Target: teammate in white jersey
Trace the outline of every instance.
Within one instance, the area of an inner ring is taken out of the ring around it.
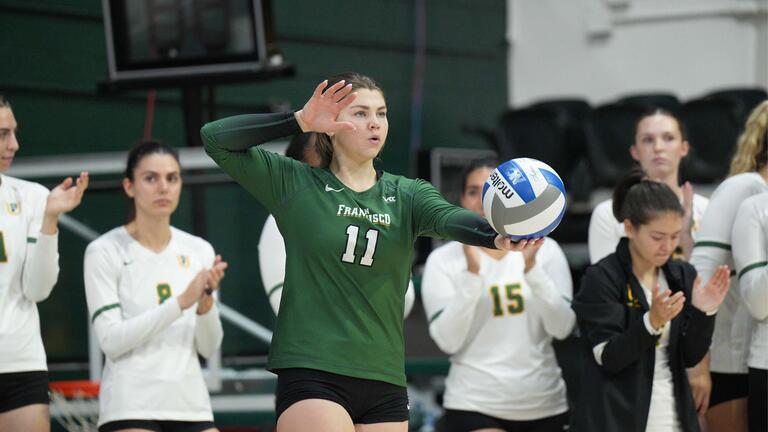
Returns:
[[[75,183],[69,177],[50,192],[41,185],[0,174],[0,427],[0,431],[48,431],[50,427],[48,407],[48,381],[46,357],[41,337],[37,303],[43,301],[50,295],[58,276],[58,219],[60,215],[77,207],[88,184],[88,173],[81,173]],[[10,104],[0,95],[0,173],[9,168],[20,146],[16,136],[17,124]]]
[[[212,293],[217,288],[227,266],[206,241],[170,226],[170,217],[178,205],[182,182],[178,157],[174,149],[161,143],[149,141],[138,144],[129,154],[123,185],[125,192],[133,201],[134,214],[128,224],[114,229],[95,240],[86,249],[84,267],[85,286],[89,312],[100,346],[106,357],[99,398],[99,431],[138,430],[182,432],[215,431],[209,397],[203,378],[198,356],[209,357],[220,345],[223,335],[222,326]]]
[[[540,247],[528,252],[509,252],[473,247],[451,242],[433,251],[427,259],[422,282],[422,297],[429,322],[430,334],[440,349],[451,355],[451,366],[446,382],[444,401],[446,413],[443,421],[448,431],[496,430],[523,431],[562,431],[568,423],[566,389],[551,343],[553,338],[563,339],[571,333],[575,323],[575,315],[570,306],[572,283],[569,267],[562,250],[554,240],[546,239]],[[461,206],[482,214],[482,191],[484,182],[498,164],[493,161],[482,161],[469,167],[464,176]]]
[[[720,184],[711,196],[711,203],[702,220],[691,259],[692,263],[704,280],[708,279],[719,265],[733,266],[731,234],[739,205],[748,197],[768,191],[768,146],[766,142],[766,132],[768,128],[768,100],[753,110],[739,139],[736,152],[732,160],[728,178]],[[747,432],[747,400],[749,393],[747,359],[754,320],[750,316],[741,294],[739,277],[731,277],[731,287],[724,302],[720,307],[715,325],[711,354],[712,391],[707,418],[708,432]]]
[[[700,220],[708,204],[707,198],[693,193],[690,183],[679,184],[679,168],[681,160],[689,153],[689,144],[685,137],[681,122],[674,114],[662,109],[656,109],[640,116],[636,124],[634,142],[629,150],[632,157],[649,178],[667,184],[680,198],[686,213],[680,245],[685,258],[689,257],[693,246],[693,239]],[[593,211],[589,226],[588,243],[590,260],[593,264],[614,251],[620,239],[626,235],[623,224],[614,218],[611,199],[599,203]]]
[[[740,207],[734,223],[731,241],[734,261],[741,288],[743,299],[756,322],[752,334],[748,360],[749,372],[748,422],[750,431],[768,431],[768,255],[768,192],[747,198]]]
[[[258,254],[260,273],[265,291],[273,311],[277,315],[279,310],[285,276],[285,270],[286,254],[284,240],[273,215],[269,215],[263,226],[258,245]],[[314,167],[320,166],[321,160],[315,149],[315,133],[303,133],[294,136],[285,151],[285,155]],[[409,280],[409,285],[406,291],[404,316],[407,317],[412,309],[415,299],[415,293],[413,282]]]
[[[694,193],[690,183],[679,185],[679,169],[681,161],[689,152],[689,146],[680,119],[671,112],[661,109],[654,109],[640,116],[635,127],[635,140],[629,150],[632,157],[650,179],[664,183],[680,198],[685,213],[678,247],[673,255],[675,258],[688,259],[693,248],[693,242],[699,223],[708,204],[707,198]],[[624,225],[615,218],[612,209],[612,200],[606,200],[595,207],[590,220],[588,236],[590,259],[593,264],[614,251],[621,238],[626,236]],[[687,371],[698,413],[703,416],[707,409],[711,388],[711,382],[709,372],[709,357],[707,354],[701,363]]]

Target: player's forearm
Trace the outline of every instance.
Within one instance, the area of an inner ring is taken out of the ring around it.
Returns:
[[[491,249],[496,249],[494,240],[498,234],[493,229],[487,221],[482,217],[473,212],[463,209],[461,209],[447,217],[441,231],[442,236],[448,239],[457,241],[464,244],[485,247]]]
[[[558,339],[563,339],[570,335],[576,322],[576,317],[574,312],[571,307],[569,299],[564,298],[560,291],[556,288],[552,280],[540,265],[535,265],[530,271],[525,274],[526,281],[530,286],[534,297],[534,301],[540,313],[544,327],[547,333]]]
[[[229,117],[211,122],[203,126],[201,134],[206,151],[215,159],[214,154],[221,150],[232,151],[244,151],[253,146],[265,143],[278,138],[298,134],[301,130],[292,113],[278,113],[274,114],[251,114]]]
[[[101,314],[93,316],[94,324],[101,349],[109,358],[113,360],[145,343],[154,336],[166,329],[177,319],[182,316],[183,312],[176,298],[170,298],[164,303],[153,309],[128,319],[122,319],[118,308],[114,308]]]
[[[223,329],[219,315],[218,308],[214,305],[207,313],[196,316],[195,335],[195,344],[197,352],[202,356],[206,358],[210,357],[220,345],[223,339]]]
[[[604,370],[610,373],[618,373],[637,361],[644,355],[647,350],[652,348],[657,342],[658,336],[650,334],[646,328],[643,320],[633,320],[629,327],[622,333],[616,335],[608,341],[603,350],[602,355],[602,366]]]
[[[707,353],[711,344],[712,334],[714,329],[715,315],[709,315],[699,310],[691,305],[686,305],[684,312],[688,314],[683,333],[682,344],[684,363],[685,368],[693,367],[699,363]]]
[[[28,251],[24,265],[22,285],[22,290],[25,298],[33,302],[39,302],[45,300],[50,294],[57,280],[59,272],[58,253],[58,234],[46,235],[41,233],[36,239],[32,238],[28,238]]]
[[[432,315],[427,317],[430,322],[429,326],[430,334],[435,342],[441,350],[448,354],[452,354],[458,351],[465,344],[475,313],[476,306],[483,293],[481,277],[465,271],[456,277],[455,283],[456,289],[454,296],[441,308],[434,311],[428,311]],[[444,287],[433,287],[432,289],[444,289]],[[425,292],[431,288],[424,286]]]

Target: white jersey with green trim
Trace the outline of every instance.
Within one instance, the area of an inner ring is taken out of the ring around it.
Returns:
[[[732,270],[734,266],[732,251],[731,234],[739,205],[749,197],[768,190],[768,185],[758,173],[752,172],[735,175],[728,178],[719,185],[713,193],[710,200],[711,204],[705,212],[690,261],[705,284],[719,265],[728,265]],[[748,373],[747,360],[752,329],[754,323],[741,297],[738,277],[732,274],[729,292],[718,310],[710,353],[710,370],[719,373]]]
[[[590,220],[588,231],[588,245],[590,258],[590,262],[594,264],[606,256],[614,252],[621,238],[626,236],[623,223],[616,220],[613,214],[612,205],[612,198],[598,204],[593,210]],[[697,238],[702,218],[708,206],[709,200],[705,197],[694,193],[693,202],[692,217],[693,221],[692,232],[694,239]]]
[[[768,192],[747,198],[739,208],[733,227],[731,241],[734,261],[744,303],[753,317],[756,321],[752,332],[748,360],[748,366],[757,369],[768,370]]]
[[[48,193],[46,188],[38,184],[6,176],[0,174],[0,373],[5,373],[47,370],[46,357],[41,337],[39,316],[36,303],[45,300],[52,291],[58,276],[58,234],[44,235],[40,232]]]
[[[258,246],[258,256],[260,268],[260,273],[265,291],[273,311],[277,315],[279,310],[285,276],[286,253],[284,239],[279,230],[274,216],[269,215],[262,229]],[[412,280],[409,280],[409,284],[405,294],[404,318],[409,315],[413,307],[415,299],[415,289]]]
[[[498,260],[480,251],[480,275],[469,273],[462,244],[451,242],[433,251],[427,259],[422,282],[422,297],[430,326],[430,334],[438,346],[451,356],[451,366],[446,382],[444,408],[477,412],[506,420],[526,421],[549,417],[568,411],[565,386],[551,343],[553,337],[560,339],[567,337],[574,328],[575,315],[570,306],[572,295],[572,281],[567,261],[558,243],[548,237],[537,254],[537,264],[525,274],[523,253],[511,252]]]
[[[125,227],[117,227],[89,244],[85,254],[84,273],[86,294],[89,312],[100,346],[106,357],[99,398],[100,408],[99,425],[115,420],[138,419],[191,421],[211,421],[213,417],[209,397],[197,355],[210,356],[221,343],[223,333],[218,311],[215,306],[206,314],[197,316],[195,305],[183,311],[176,300],[200,270],[212,266],[215,254],[209,242],[171,227],[171,241],[162,252],[156,253],[144,247],[129,234]]]

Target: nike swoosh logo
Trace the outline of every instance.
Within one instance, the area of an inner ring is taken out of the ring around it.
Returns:
[[[127,266],[133,263],[135,261],[133,260],[127,260],[129,261],[124,261],[124,266]]]
[[[340,192],[344,190],[344,188],[338,189],[339,190],[330,187],[327,183],[325,186],[325,191],[328,192]]]

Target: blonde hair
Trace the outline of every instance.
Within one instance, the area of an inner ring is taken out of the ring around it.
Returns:
[[[381,92],[384,97],[384,92],[377,82],[367,76],[354,72],[346,72],[332,77],[328,79],[327,88],[340,81],[343,80],[348,84],[352,84],[352,91],[356,91],[360,89],[364,89]],[[328,168],[333,157],[333,144],[330,136],[324,133],[316,133],[316,143],[315,141],[316,150],[321,159],[321,167]]]
[[[768,99],[754,108],[747,121],[743,132],[738,140],[736,152],[731,161],[729,176],[731,176],[742,173],[758,171],[768,164]]]

